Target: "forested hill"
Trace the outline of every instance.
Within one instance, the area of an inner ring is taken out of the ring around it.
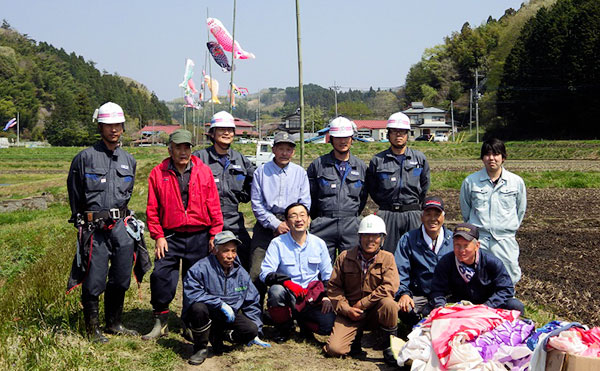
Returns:
[[[423,101],[428,105],[449,109],[451,99],[455,105],[455,118],[463,124],[468,124],[469,116],[469,101],[470,89],[475,89],[475,70],[479,72],[480,120],[484,125],[502,121],[497,115],[497,92],[502,80],[506,58],[518,41],[524,26],[534,18],[541,8],[551,8],[558,0],[531,0],[522,5],[519,10],[507,9],[503,15],[490,15],[486,22],[478,26],[465,23],[459,31],[454,32],[444,40],[443,44],[434,46],[425,50],[420,61],[413,65],[406,78],[405,92],[407,101]]]
[[[127,117],[127,129],[135,129],[150,120],[156,120],[171,123],[171,115],[165,104],[159,101],[156,95],[137,83],[96,69],[95,63],[73,53],[68,53],[45,42],[37,42],[11,28],[5,20],[0,29],[0,122],[4,123],[19,113],[22,138],[37,140],[46,139],[53,145],[87,145],[96,139],[96,125],[92,123],[92,115],[95,108],[107,101],[112,101],[122,106]]]

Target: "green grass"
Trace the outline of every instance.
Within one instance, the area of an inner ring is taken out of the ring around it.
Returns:
[[[149,370],[159,369],[170,370],[183,367],[189,347],[174,333],[156,342],[145,342],[139,339],[113,337],[108,345],[92,345],[82,337],[83,323],[78,289],[70,295],[64,294],[75,247],[75,229],[66,222],[70,213],[67,202],[65,182],[71,159],[81,148],[0,149],[0,183],[16,184],[9,187],[0,187],[0,199],[40,195],[43,191],[55,195],[55,202],[46,210],[28,210],[0,214],[0,369],[97,369],[120,370],[124,369]],[[600,160],[600,141],[564,142],[540,142],[508,142],[510,162],[521,159],[556,160]],[[585,187],[600,188],[600,171],[580,171],[544,170],[542,160],[539,168],[516,173],[523,177],[528,187],[580,188]],[[168,155],[165,147],[126,149],[134,155],[138,162],[136,182],[129,207],[143,220],[147,196],[147,177],[152,168]],[[480,146],[474,143],[411,143],[412,147],[421,150],[432,160],[477,160]],[[225,360],[231,368],[243,370],[263,370],[286,367],[286,360],[272,358],[273,353],[251,350],[235,352]],[[126,297],[125,321],[142,330],[149,330],[151,317],[146,275],[143,301],[137,299],[138,291],[134,282]],[[432,190],[458,189],[463,179],[471,171],[444,171],[432,171]],[[355,143],[353,153],[367,162],[374,154],[388,148],[386,143]],[[538,325],[553,319],[553,315],[535,304],[527,303],[526,316],[533,318]],[[329,144],[311,144],[306,146],[306,167],[314,158],[332,150]],[[319,350],[302,344],[292,349],[311,357],[319,357]],[[248,203],[241,207],[248,226],[253,225],[254,217]],[[248,155],[255,149],[253,144],[235,146]],[[340,360],[334,362],[338,368],[351,368],[349,361]],[[172,317],[173,327],[179,326],[177,320]],[[146,235],[150,249],[154,245]]]

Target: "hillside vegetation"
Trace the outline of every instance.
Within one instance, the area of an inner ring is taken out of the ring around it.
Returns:
[[[19,113],[22,137],[26,139],[41,140],[45,138],[53,145],[84,145],[94,142],[97,128],[91,121],[93,110],[106,101],[112,101],[122,106],[127,117],[128,127],[133,129],[150,120],[171,121],[170,112],[154,93],[148,92],[146,88],[132,80],[125,80],[116,74],[110,74],[105,71],[100,72],[93,61],[87,61],[73,52],[69,54],[63,48],[59,49],[43,41],[37,42],[11,28],[5,20],[0,29],[0,122],[5,123]]]

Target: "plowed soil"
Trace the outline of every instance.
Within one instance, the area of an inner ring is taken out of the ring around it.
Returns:
[[[528,189],[528,203],[526,216],[517,235],[520,248],[520,263],[523,275],[516,288],[518,297],[528,302],[542,307],[562,318],[594,326],[600,326],[600,292],[599,288],[600,282],[600,189]],[[446,224],[450,227],[461,221],[458,191],[449,190],[431,193],[443,198],[446,204]],[[375,210],[374,205],[370,204],[370,209]]]

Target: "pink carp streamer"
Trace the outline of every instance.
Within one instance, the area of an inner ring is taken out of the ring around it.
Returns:
[[[225,27],[218,19],[214,18],[207,18],[207,24],[210,31],[224,50],[230,52],[232,51],[232,37]],[[235,43],[234,59],[254,59],[255,55],[251,53],[244,51],[236,40]]]
[[[195,85],[194,81],[190,78],[188,81],[188,87],[191,91],[193,94],[197,94],[198,92],[195,86]]]

